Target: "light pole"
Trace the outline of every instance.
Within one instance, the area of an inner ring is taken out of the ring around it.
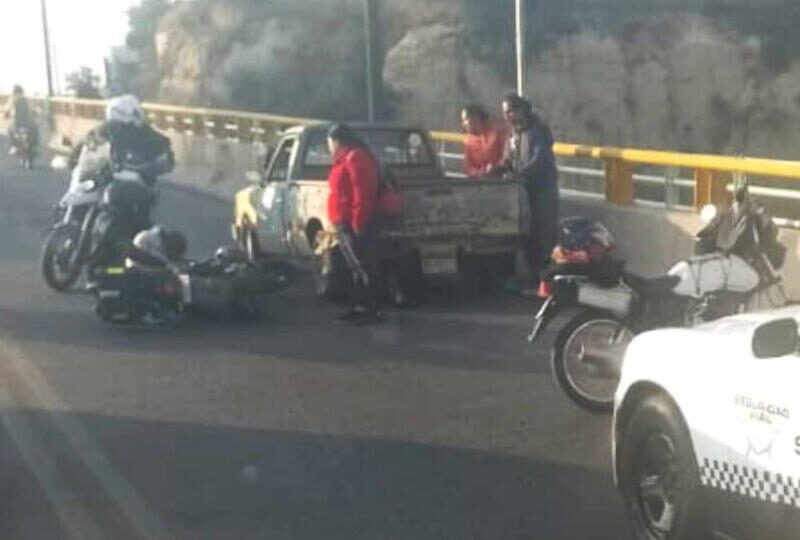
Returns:
[[[375,116],[375,86],[374,73],[373,46],[374,42],[373,37],[373,25],[375,17],[375,11],[374,0],[364,0],[363,6],[364,14],[364,31],[365,61],[367,104],[367,116],[369,122],[374,122]]]
[[[525,87],[525,80],[526,70],[525,59],[526,31],[525,8],[525,0],[516,0],[515,18],[516,22],[516,36],[517,94],[524,97]]]
[[[53,97],[53,82],[51,60],[51,56],[48,25],[46,5],[46,0],[41,0],[41,8],[44,42],[47,78],[48,90],[48,97]]]

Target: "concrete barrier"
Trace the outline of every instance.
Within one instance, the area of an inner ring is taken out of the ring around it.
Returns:
[[[194,136],[189,134],[165,132],[171,141],[176,160],[176,168],[169,178],[171,182],[183,187],[231,200],[236,192],[247,185],[246,175],[247,171],[256,169],[265,151],[265,145],[261,143],[241,143],[234,140],[223,140]],[[98,121],[71,116],[55,115],[48,139],[51,149],[61,152],[69,151],[62,143],[65,136],[74,143],[79,142],[91,129],[97,125]]]
[[[562,199],[562,217],[585,216],[603,222],[612,233],[617,241],[619,256],[626,260],[631,270],[644,275],[653,276],[664,274],[677,261],[692,255],[694,247],[694,235],[703,225],[696,213],[684,211],[674,211],[632,206],[617,206],[578,196],[569,196]],[[780,239],[788,248],[786,263],[782,271],[788,296],[800,299],[800,231],[793,229],[781,229]]]

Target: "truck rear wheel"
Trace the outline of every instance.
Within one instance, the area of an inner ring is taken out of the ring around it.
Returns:
[[[488,258],[482,256],[461,254],[458,259],[458,272],[461,284],[462,291],[468,295],[484,295],[490,292],[492,284],[492,275]]]

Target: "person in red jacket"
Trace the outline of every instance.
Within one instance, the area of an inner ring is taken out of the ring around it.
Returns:
[[[462,129],[466,132],[464,162],[464,172],[470,177],[479,177],[499,173],[499,166],[503,163],[507,136],[504,127],[491,120],[490,116],[486,109],[479,105],[468,105],[463,108],[461,113]]]
[[[340,319],[363,324],[377,322],[382,318],[377,308],[377,296],[375,290],[375,232],[379,190],[379,165],[369,148],[347,124],[335,124],[328,130],[328,144],[333,159],[329,175],[328,217],[338,232],[341,252],[352,274],[354,287],[351,307]]]

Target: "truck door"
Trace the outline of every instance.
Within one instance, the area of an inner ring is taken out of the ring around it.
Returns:
[[[286,226],[287,221],[286,208],[287,186],[291,169],[296,155],[297,141],[296,137],[287,137],[281,141],[273,157],[267,170],[264,188],[261,193],[261,198],[258,205],[259,211],[259,241],[263,250],[269,253],[278,254],[288,254],[289,249]]]

